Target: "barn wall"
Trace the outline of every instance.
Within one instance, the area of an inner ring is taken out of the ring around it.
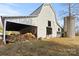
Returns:
[[[51,8],[50,5],[44,5],[43,4],[42,9],[39,15],[37,16],[39,17],[32,19],[35,21],[33,21],[36,26],[37,24],[38,28],[38,32],[37,30],[38,34],[38,37],[46,37],[46,28],[48,25],[48,20],[52,21],[51,22],[52,31],[53,33],[52,32],[52,37],[57,37],[57,32],[59,27],[61,32],[61,28],[57,25],[54,12]]]

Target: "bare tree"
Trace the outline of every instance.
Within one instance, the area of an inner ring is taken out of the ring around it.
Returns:
[[[63,4],[59,4],[65,8],[63,11],[62,9],[59,17],[63,18],[63,17],[68,16],[71,17],[69,16],[74,16],[76,19],[76,27],[75,25],[76,30],[79,30],[79,23],[78,25],[79,21],[79,4],[77,3],[67,3]]]

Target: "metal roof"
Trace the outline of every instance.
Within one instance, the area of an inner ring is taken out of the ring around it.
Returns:
[[[30,16],[32,15],[28,16],[0,16],[3,18],[19,18],[17,17],[22,18],[29,18],[38,17],[35,15]]]

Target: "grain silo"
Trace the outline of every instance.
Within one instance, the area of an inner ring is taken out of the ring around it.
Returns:
[[[67,16],[66,18],[65,16],[64,23],[64,32],[67,32],[64,34],[68,36],[66,37],[75,37],[75,17],[71,16],[72,17]]]
[[[67,23],[67,17],[64,17],[64,37],[68,36],[67,35],[67,25],[68,21]]]

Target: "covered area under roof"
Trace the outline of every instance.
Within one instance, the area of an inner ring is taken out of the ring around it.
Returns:
[[[37,27],[36,26],[28,25],[21,24],[17,23],[10,22],[6,22],[6,31],[18,31],[22,34],[29,33],[35,34],[33,35],[37,36]]]

